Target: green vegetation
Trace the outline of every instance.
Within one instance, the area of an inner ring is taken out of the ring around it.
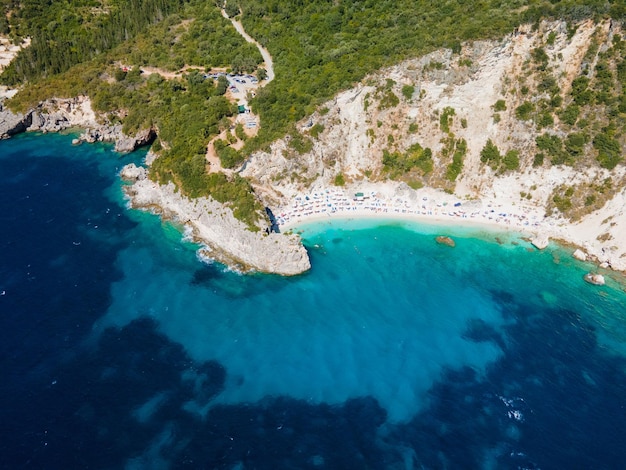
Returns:
[[[572,83],[572,88],[571,93],[573,100],[576,105],[583,106],[591,103],[593,98],[593,93],[588,87],[590,82],[589,78],[583,75],[581,75],[574,79]]]
[[[411,85],[404,85],[402,88],[402,94],[406,100],[410,100],[412,97],[415,91],[415,87]]]
[[[593,144],[598,153],[597,160],[603,168],[612,169],[623,160],[619,143],[606,132],[602,132],[594,137]]]
[[[213,143],[215,151],[220,160],[221,167],[228,169],[232,169],[236,167],[239,162],[239,156],[237,152],[233,148],[229,146],[229,142],[218,139],[219,140],[214,141]]]
[[[343,173],[338,173],[334,179],[334,185],[337,186],[344,186],[345,184],[345,179]]]
[[[289,124],[313,112],[316,106],[375,70],[407,58],[421,55],[443,46],[456,47],[466,40],[499,36],[523,22],[534,22],[545,16],[576,20],[597,14],[613,14],[620,18],[624,10],[619,1],[610,0],[608,4],[578,0],[554,0],[550,2],[485,0],[481,5],[454,0],[443,5],[439,2],[422,2],[417,5],[411,0],[382,1],[362,0],[354,2],[333,2],[321,0],[307,2],[240,0],[243,24],[249,34],[258,39],[276,58],[276,79],[271,85],[260,91],[252,104],[253,112],[261,114],[263,125],[258,138],[265,143],[283,135]],[[439,64],[431,63],[429,69],[436,70]]]
[[[453,159],[446,169],[446,179],[451,182],[455,181],[461,173],[463,168],[463,159],[467,152],[467,142],[463,139],[459,139],[454,143],[455,147],[453,155]]]
[[[520,166],[519,155],[519,151],[515,150],[508,150],[504,156],[503,160],[504,168],[508,171],[514,171],[518,170]]]
[[[450,133],[450,126],[452,123],[452,118],[455,114],[455,110],[450,107],[445,107],[440,116],[440,126],[441,130],[445,133]]]
[[[309,133],[313,138],[317,138],[323,131],[324,127],[321,123],[317,123],[311,127],[309,131]]]
[[[558,136],[550,134],[544,134],[536,137],[536,144],[539,149],[545,151],[550,158],[551,163],[555,165],[570,163],[568,155],[563,148],[563,142]]]
[[[520,169],[519,151],[511,149],[506,152],[504,156],[502,155],[497,147],[490,138],[481,151],[481,162],[489,165],[495,172],[514,171]]]
[[[531,119],[531,114],[534,110],[534,106],[530,101],[525,101],[522,105],[518,106],[515,111],[515,114],[518,119],[523,121],[527,121]]]
[[[538,71],[545,71],[548,65],[549,59],[548,55],[542,47],[538,47],[531,51],[531,55]]]
[[[550,199],[551,204],[548,208],[549,212],[559,211],[564,216],[576,221],[591,211],[601,208],[614,194],[615,186],[610,176],[601,181],[589,182],[585,182],[573,185],[562,185],[554,189]]]
[[[289,144],[290,148],[294,149],[298,154],[302,154],[307,153],[311,151],[313,147],[313,143],[310,138],[302,134],[294,129],[290,135]]]
[[[376,94],[379,96],[379,104],[378,109],[382,110],[395,107],[399,104],[400,101],[397,95],[392,91],[391,87],[388,87],[383,90],[379,91],[380,92]]]
[[[587,140],[585,134],[579,133],[571,133],[566,139],[564,143],[566,151],[573,157],[579,157],[583,155],[585,145]]]
[[[420,170],[421,174],[425,175],[429,173],[433,170],[432,152],[429,148],[423,148],[417,143],[407,149],[405,153],[397,152],[389,152],[387,149],[383,150],[383,162],[384,170],[393,178],[397,178],[416,169]]]
[[[35,0],[24,0],[16,12],[17,2],[2,0],[2,11],[13,11],[8,20],[10,30],[16,36],[30,36],[32,40],[30,47],[22,51],[4,72],[1,80],[8,84],[15,84],[64,72],[74,65],[88,61],[121,43],[135,37],[146,30],[149,25],[168,15],[181,11],[183,3],[172,0],[136,0],[101,2],[89,0],[81,0],[50,2],[42,2]]]
[[[488,164],[494,170],[498,168],[500,164],[502,157],[499,150],[490,138],[481,151],[481,162]]]
[[[243,126],[241,123],[238,123],[235,128],[235,134],[237,137],[239,139],[243,141],[247,140],[248,137],[247,136],[245,133]]]
[[[537,127],[538,129],[542,129],[546,127],[550,127],[554,125],[554,120],[552,115],[550,111],[546,110],[544,110],[536,116],[535,123],[536,121]]]
[[[67,0],[54,2],[0,0],[0,32],[9,32],[14,39],[30,36],[34,41],[0,77],[7,84],[29,82],[9,105],[15,109],[26,109],[47,98],[89,95],[95,108],[114,122],[122,122],[126,133],[149,127],[158,129],[159,139],[154,148],[161,155],[152,168],[152,177],[162,181],[172,181],[189,196],[210,194],[218,200],[231,201],[236,214],[252,226],[258,214],[251,188],[242,178],[207,173],[205,155],[208,142],[230,126],[234,108],[225,97],[228,81],[205,79],[202,73],[216,67],[266,76],[258,50],[243,40],[221,14],[216,3],[197,0]],[[594,1],[582,0],[485,0],[479,4],[458,1],[415,4],[412,0],[357,0],[352,2],[321,0],[294,2],[286,0],[239,0],[225,3],[228,15],[239,15],[248,33],[267,47],[274,57],[276,78],[249,103],[262,120],[258,136],[246,139],[242,128],[235,128],[235,135],[246,142],[243,151],[234,151],[230,140],[214,142],[223,167],[235,168],[253,151],[267,147],[270,141],[289,133],[291,154],[308,152],[324,127],[316,124],[305,135],[295,130],[295,123],[326,100],[382,67],[447,46],[459,54],[463,40],[498,37],[524,22],[536,23],[545,16],[575,21],[609,15],[618,20],[626,18],[626,7],[621,0]],[[549,75],[547,52],[541,46],[532,52],[532,66],[544,75],[537,84],[540,100],[533,96],[534,81],[520,80],[520,87],[529,99],[514,111],[520,120],[534,120],[539,128],[553,126],[555,113],[569,126],[579,125],[564,140],[536,143],[552,163],[584,158],[584,148],[596,150],[599,164],[610,169],[622,161],[620,145],[626,130],[626,62],[624,41],[616,37],[612,48],[604,53],[592,48],[587,53],[599,57],[594,70],[575,78],[570,95],[562,96],[554,78]],[[420,177],[432,172],[432,152],[417,145],[404,152],[384,151],[384,169],[393,177],[411,173]],[[387,82],[376,89],[380,109],[392,109],[415,94],[414,86]],[[506,153],[503,158],[492,142],[493,149],[482,150],[480,159],[500,170],[519,167],[519,155]],[[446,178],[454,182],[462,168],[462,146],[451,137]],[[174,80],[140,71],[149,67],[181,72]],[[449,134],[454,110],[447,107],[440,116],[441,130]],[[425,68],[439,75],[445,64],[433,61]],[[507,107],[503,99],[494,104],[494,120]],[[555,43],[556,35],[547,37],[547,45]],[[409,132],[417,132],[417,125],[409,124]],[[569,24],[567,33],[572,34],[575,28]],[[607,117],[599,124],[595,116]]]
[[[575,104],[571,104],[565,108],[560,114],[559,112],[559,118],[565,123],[571,126],[575,125],[578,118],[580,114],[580,107]]]
[[[573,204],[571,198],[574,193],[574,188],[570,187],[566,187],[564,188],[559,188],[553,192],[552,200],[555,206],[561,213],[565,213],[572,209]]]
[[[493,106],[494,111],[497,112],[502,112],[506,110],[507,109],[505,100],[501,99],[499,100],[497,100],[495,104]]]
[[[124,133],[132,134],[141,129],[152,127],[159,130],[160,157],[152,168],[152,177],[161,181],[172,181],[190,196],[211,195],[216,198],[232,197],[234,213],[252,227],[257,219],[254,197],[248,184],[236,179],[218,179],[213,175],[205,175],[204,157],[209,139],[231,125],[228,118],[234,114],[233,106],[224,96],[228,83],[222,76],[216,81],[205,79],[198,69],[216,66],[254,70],[262,59],[257,49],[245,42],[215,7],[198,0],[190,2],[169,2],[165,0],[139,0],[130,2],[118,1],[107,3],[108,12],[99,10],[95,1],[72,9],[60,1],[52,8],[43,9],[35,19],[28,6],[12,19],[14,29],[33,35],[33,45],[42,37],[48,42],[26,49],[1,77],[6,84],[28,79],[32,82],[9,103],[15,109],[24,110],[51,96],[66,97],[90,95],[95,110],[104,113],[113,122],[122,121]],[[187,64],[197,66],[179,79],[166,80],[158,74],[144,75],[138,66],[154,66],[175,70]],[[61,15],[57,8],[65,8],[67,21],[54,23],[55,41],[68,37],[69,48],[60,48],[46,36],[51,31],[38,31],[43,21]],[[218,140],[216,150],[225,168],[235,167],[241,160],[241,154]],[[114,32],[120,28],[129,40],[120,42]],[[103,48],[96,44],[108,34],[113,37]],[[47,52],[46,64],[41,63],[43,51],[52,46],[54,50]],[[86,24],[101,25],[101,29],[84,28]],[[243,198],[241,190],[248,187],[248,196]],[[224,185],[234,185],[232,190],[225,189]],[[93,56],[94,60],[82,62]],[[148,13],[153,15],[148,22]]]

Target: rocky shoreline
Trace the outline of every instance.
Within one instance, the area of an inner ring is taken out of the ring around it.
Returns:
[[[14,113],[8,109],[0,101],[0,139],[5,139],[22,132],[32,131],[45,132],[58,132],[72,128],[80,128],[85,129],[73,143],[77,144],[83,142],[91,143],[98,142],[111,142],[115,144],[115,151],[122,153],[128,153],[152,142],[156,136],[154,129],[146,129],[139,132],[134,136],[128,136],[123,133],[121,125],[101,124],[93,111],[88,97],[81,96],[70,99],[50,99],[24,114],[20,113]]]
[[[209,198],[188,199],[176,191],[174,185],[159,185],[149,180],[145,169],[132,165],[122,169],[121,176],[133,183],[125,187],[132,208],[151,210],[167,218],[176,220],[190,228],[194,239],[205,246],[202,250],[208,257],[223,263],[234,269],[246,272],[257,271],[290,276],[302,273],[310,269],[310,261],[298,235],[287,235],[275,233],[252,232],[241,222],[235,218],[230,208]],[[51,99],[24,114],[14,113],[0,105],[0,139],[5,139],[25,131],[58,132],[72,128],[85,129],[73,143],[114,142],[116,152],[130,152],[153,141],[156,135],[154,129],[146,129],[133,136],[123,134],[121,125],[99,124],[88,97],[78,97],[70,99]]]
[[[124,188],[132,208],[150,210],[167,219],[175,220],[190,229],[194,240],[206,246],[202,251],[211,258],[242,272],[252,272],[256,271],[289,276],[300,274],[310,269],[311,265],[306,250],[302,244],[299,236],[260,231],[252,232],[240,221],[236,219],[228,207],[208,197],[197,198],[192,200],[181,195],[172,183],[160,185],[148,179],[147,169],[131,164],[123,168],[120,174],[122,178],[132,183]]]
[[[132,208],[150,210],[166,218],[175,220],[190,228],[194,240],[206,246],[201,251],[208,257],[242,272],[255,271],[289,276],[303,273],[310,269],[310,260],[299,236],[274,233],[252,232],[241,222],[235,219],[230,208],[209,198],[188,199],[177,192],[173,184],[160,185],[148,179],[146,168],[129,165],[122,170],[121,176],[132,183],[124,188]],[[145,130],[132,137],[123,134],[120,125],[112,126],[98,123],[87,96],[70,99],[52,99],[25,114],[16,114],[0,106],[0,139],[7,138],[24,131],[57,132],[72,128],[85,129],[73,143],[114,142],[116,152],[130,152],[151,142],[157,136],[152,128]],[[578,246],[584,246],[585,251],[577,250],[585,255],[585,260],[593,261],[601,267],[625,272],[624,260],[603,249],[577,239],[570,231],[571,225],[543,229],[541,235],[533,238],[533,245],[540,249],[546,248],[549,238],[573,242]]]

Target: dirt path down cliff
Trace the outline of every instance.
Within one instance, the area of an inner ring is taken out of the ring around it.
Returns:
[[[273,61],[269,51],[262,46],[253,38],[247,34],[240,21],[233,18],[229,18],[225,11],[222,8],[222,14],[225,18],[230,20],[234,27],[237,31],[246,41],[255,45],[258,49],[264,60],[267,74],[267,78],[265,84],[271,82],[275,77],[273,65]]]

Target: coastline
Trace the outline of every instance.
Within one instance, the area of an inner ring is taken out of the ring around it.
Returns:
[[[574,256],[581,261],[590,261],[603,268],[626,273],[626,245],[619,236],[605,241],[597,236],[600,225],[614,232],[626,224],[626,187],[600,210],[576,223],[546,216],[543,208],[533,203],[517,204],[496,196],[481,199],[467,200],[441,191],[425,187],[414,191],[402,183],[387,181],[374,183],[360,182],[344,189],[333,186],[326,187],[317,182],[308,193],[287,192],[282,205],[271,205],[281,232],[293,232],[299,225],[317,221],[362,218],[382,220],[410,221],[441,226],[473,226],[492,231],[514,231],[528,235],[536,249],[544,249],[551,239],[576,248]],[[271,254],[272,248],[261,241],[262,237],[248,237],[252,232],[229,221],[224,223],[233,212],[215,202],[200,202],[201,206],[208,204],[206,210],[228,214],[217,218],[195,211],[199,203],[176,195],[181,200],[173,204],[172,196],[177,193],[161,187],[161,194],[157,196],[153,190],[134,184],[139,193],[153,194],[141,202],[131,202],[131,207],[154,210],[158,213],[181,221],[192,230],[194,240],[209,247],[203,252],[209,257],[243,271],[258,271],[283,275],[296,275],[307,271],[311,265],[299,237],[287,237],[270,234],[273,243],[283,244],[285,239],[289,239],[277,257]],[[125,140],[124,151],[130,151],[148,142],[153,136],[151,129],[132,138],[121,135],[121,130],[96,124],[88,97],[81,97],[69,100],[53,100],[45,106],[24,116],[16,116],[16,127],[12,127],[3,137],[26,131],[58,132],[70,128],[85,129],[76,142],[114,141],[119,152],[120,142]],[[53,104],[57,113],[46,114],[44,110]],[[242,242],[232,243],[234,232],[241,236]],[[128,196],[133,201],[139,201],[142,197]],[[356,193],[362,193],[362,200],[355,198]],[[222,227],[216,233],[214,227]]]
[[[581,261],[591,261],[601,268],[626,273],[626,259],[615,250],[607,250],[603,243],[590,233],[589,227],[595,224],[588,221],[577,224],[546,216],[544,210],[532,205],[513,205],[497,199],[476,200],[464,201],[452,195],[429,188],[414,190],[407,188],[399,193],[397,185],[388,182],[355,187],[350,190],[321,188],[306,194],[298,194],[293,197],[290,204],[280,207],[275,213],[278,225],[282,231],[296,232],[301,225],[318,222],[365,219],[380,221],[401,221],[432,225],[444,229],[448,227],[463,227],[481,229],[491,232],[516,232],[529,239],[529,244],[540,250],[547,247],[550,240],[574,248],[572,256]],[[606,213],[612,209],[603,208],[596,217],[604,218],[617,215],[623,217],[622,213]],[[619,250],[623,251],[626,247],[620,246]]]
[[[74,98],[52,98],[31,109],[24,114],[14,113],[10,110],[5,108],[3,102],[4,96],[0,96],[0,139],[8,138],[19,133],[36,131],[45,133],[50,132],[61,132],[70,129],[78,129],[82,131],[73,142],[73,144],[103,142],[111,142],[115,144],[115,151],[122,153],[132,152],[143,146],[150,144],[156,137],[156,131],[151,128],[141,130],[134,136],[125,135],[120,124],[113,125],[107,123],[101,124],[92,108],[90,99],[86,96],[78,96]]]
[[[297,275],[310,270],[310,261],[299,236],[261,231],[252,232],[240,221],[235,218],[230,208],[208,197],[190,199],[180,194],[172,183],[160,185],[147,178],[147,169],[130,164],[122,169],[119,176],[132,183],[124,187],[130,208],[148,210],[160,215],[164,218],[174,220],[181,224],[190,235],[192,240],[203,245],[199,252],[200,257],[213,259],[239,271],[246,272],[262,272],[290,276]]]

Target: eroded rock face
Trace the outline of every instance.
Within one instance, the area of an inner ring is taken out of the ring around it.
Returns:
[[[190,228],[195,239],[209,247],[207,251],[213,259],[243,271],[256,271],[286,275],[297,275],[310,269],[310,260],[299,236],[276,233],[252,232],[240,221],[234,218],[231,210],[213,199],[204,197],[191,200],[179,193],[171,183],[167,185],[160,185],[148,179],[146,170],[132,164],[126,166],[121,172],[121,176],[135,182],[125,188],[132,207],[152,210],[165,217],[177,220]]]
[[[30,112],[26,115],[19,113],[13,113],[7,109],[3,109],[0,103],[0,139],[4,139],[21,132],[24,132],[30,124]]]
[[[121,131],[115,140],[115,151],[122,153],[128,153],[133,151],[142,146],[152,143],[156,137],[155,130],[150,128],[139,131],[134,137],[130,137],[123,134]]]
[[[125,165],[120,172],[120,176],[125,180],[134,181],[143,180],[147,178],[147,171],[144,167],[139,167],[133,164]]]

